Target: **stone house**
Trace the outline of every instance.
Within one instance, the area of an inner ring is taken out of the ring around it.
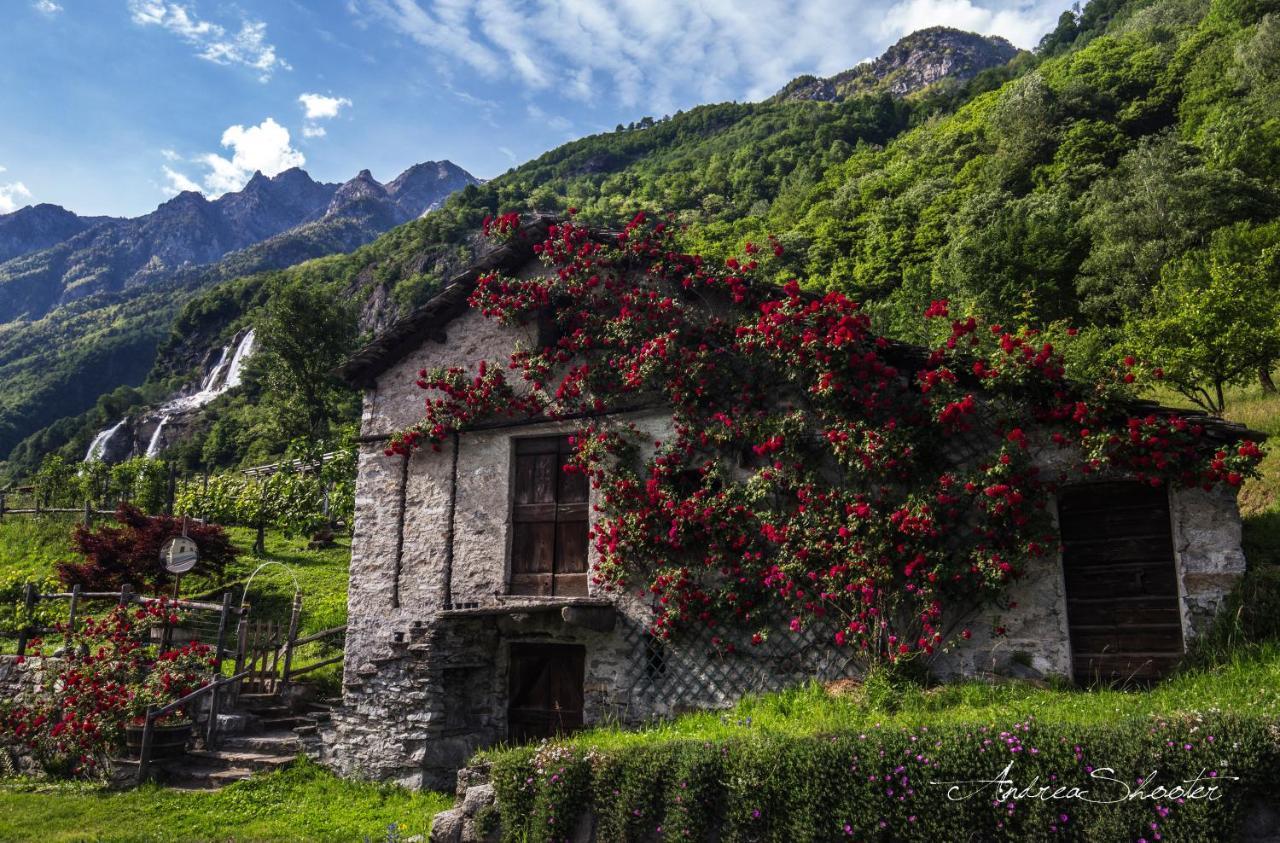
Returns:
[[[495,270],[514,275],[546,272],[532,252],[545,220],[519,238],[495,249],[341,367],[339,375],[364,391],[343,694],[324,739],[323,758],[342,773],[435,788],[452,787],[454,773],[479,748],[502,741],[520,741],[592,724],[636,721],[692,708],[724,706],[747,692],[851,675],[853,667],[822,629],[770,636],[764,647],[743,647],[735,657],[712,656],[705,640],[662,645],[647,635],[648,608],[628,596],[598,594],[588,578],[593,552],[587,540],[591,493],[581,476],[559,472],[574,421],[496,421],[476,425],[435,450],[423,449],[406,458],[384,455],[388,435],[420,420],[424,393],[415,384],[419,369],[501,359],[538,328],[502,325],[467,307],[478,277]],[[1155,677],[1176,660],[1245,570],[1239,513],[1232,492],[1157,488],[1113,478],[1065,490],[1055,503],[1065,552],[1038,562],[1009,592],[1020,608],[1000,619],[1008,633],[996,640],[975,621],[973,639],[935,668],[953,675],[1005,670],[1076,676]],[[630,421],[661,439],[671,420],[657,409],[629,413]],[[1221,435],[1237,437],[1243,430],[1218,423]]]

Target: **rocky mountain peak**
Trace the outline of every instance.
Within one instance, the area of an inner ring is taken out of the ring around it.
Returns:
[[[27,206],[7,214],[0,214],[0,261],[48,247],[78,233],[91,225],[94,220],[84,219],[58,205],[43,203]]]
[[[944,80],[966,81],[985,69],[1004,65],[1021,52],[1003,37],[985,36],[948,27],[938,26],[917,31],[902,38],[876,59],[825,79],[810,75],[798,77],[782,89],[774,98],[781,100],[835,101],[858,95],[885,92],[898,97],[904,97]]]
[[[437,207],[449,193],[479,181],[453,162],[447,161],[429,161],[411,166],[386,185],[387,192],[408,218],[418,217]]]

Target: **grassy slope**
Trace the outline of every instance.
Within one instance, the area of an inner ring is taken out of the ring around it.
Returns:
[[[1227,664],[1181,674],[1148,692],[1055,690],[1019,683],[960,682],[927,689],[909,685],[894,686],[876,681],[845,691],[829,691],[817,684],[784,692],[746,698],[727,711],[690,714],[634,731],[602,727],[577,734],[569,740],[579,746],[608,750],[678,739],[718,741],[765,733],[798,736],[903,726],[994,725],[1005,727],[1029,717],[1045,722],[1092,726],[1123,719],[1215,710],[1280,717],[1280,646],[1266,645],[1256,654],[1240,657]]]
[[[118,794],[72,785],[11,784],[0,788],[0,840],[68,843],[72,841],[184,841],[351,841],[388,839],[388,827],[394,823],[401,838],[428,834],[432,816],[450,806],[453,798],[437,793],[414,793],[392,786],[342,780],[305,761],[286,771],[263,775],[213,793],[192,793],[150,787]]]

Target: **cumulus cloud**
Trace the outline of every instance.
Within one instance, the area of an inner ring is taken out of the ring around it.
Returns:
[[[32,4],[34,9],[44,14],[52,16],[62,11],[63,7],[52,0],[37,0]]]
[[[0,184],[0,213],[8,213],[27,203],[23,201],[32,197],[31,191],[20,181]],[[5,170],[1,166],[0,171]]]
[[[172,33],[194,47],[199,58],[221,65],[241,65],[258,71],[260,80],[265,81],[278,69],[291,69],[289,64],[276,53],[275,47],[266,40],[266,26],[265,22],[243,18],[239,30],[233,33],[221,25],[198,17],[193,6],[165,0],[129,0],[129,8],[133,23],[143,26],[157,26]]]
[[[304,110],[307,123],[303,126],[302,133],[304,138],[319,138],[326,136],[326,130],[318,121],[335,118],[343,108],[352,106],[352,101],[345,97],[336,97],[312,93],[304,93],[297,98]]]
[[[352,101],[345,97],[334,97],[311,93],[305,93],[298,96],[298,101],[303,105],[305,112],[305,117],[309,120],[326,119],[336,117],[341,109],[352,105]]]
[[[651,0],[620,0],[608,4],[590,0],[521,0],[513,10],[511,0],[352,0],[349,6],[360,22],[381,21],[422,46],[445,72],[458,67],[493,81],[513,79],[530,92],[588,101],[609,97],[626,106],[648,108],[656,115],[698,102],[767,97],[800,73],[832,74],[855,65],[855,56],[877,55],[898,37],[916,29],[942,24],[1005,37],[1024,48],[1033,47],[1067,4],[1062,0],[859,0],[701,0],[665,5],[657,14]]]
[[[201,183],[167,164],[163,166],[165,180],[164,191],[171,195],[188,190],[200,191],[211,197],[241,189],[256,170],[267,176],[273,176],[289,168],[304,166],[305,156],[292,147],[289,130],[268,116],[257,126],[234,125],[225,130],[221,138],[221,145],[230,150],[230,156],[214,153],[205,153],[189,158],[188,162],[206,168]],[[169,161],[176,162],[184,160],[171,150],[162,150],[161,154]]]

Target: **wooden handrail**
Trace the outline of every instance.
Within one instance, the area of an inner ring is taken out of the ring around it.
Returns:
[[[223,686],[243,680],[250,671],[244,671],[229,678],[216,674],[212,681],[198,689],[158,709],[148,708],[145,715],[143,732],[139,756],[138,779],[140,784],[147,779],[150,763],[151,748],[154,738],[155,721],[205,694],[214,694],[214,702],[211,706],[209,732],[211,738],[216,730],[217,704],[217,694]]]
[[[308,673],[322,667],[341,662],[344,658],[344,654],[339,654],[321,661],[313,663],[300,668],[292,668],[286,678],[289,679]]]
[[[306,636],[298,639],[292,642],[295,647],[310,643],[339,633],[345,633],[347,629],[346,625],[324,630]]]

